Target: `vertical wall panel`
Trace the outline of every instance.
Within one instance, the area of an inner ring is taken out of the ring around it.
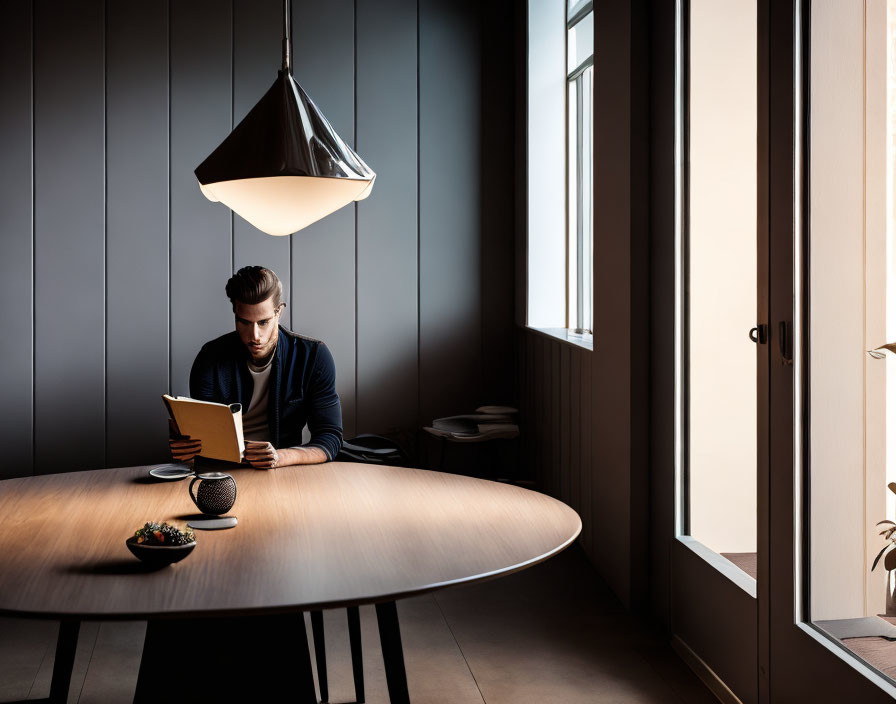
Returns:
[[[237,125],[274,82],[282,62],[282,46],[283,0],[233,0],[233,126]],[[277,273],[283,283],[285,300],[289,301],[290,276],[289,238],[272,236],[262,232],[234,212],[233,216],[233,271],[247,265],[260,265],[271,269]],[[281,323],[289,328],[289,308]]]
[[[496,403],[483,389],[481,369],[480,253],[479,34],[474,2],[449,3],[442,0],[420,0],[419,42],[420,242],[420,420],[428,424],[433,418],[472,410],[481,403]]]
[[[558,392],[560,401],[559,418],[558,426],[560,437],[559,468],[558,477],[560,481],[559,495],[565,503],[570,503],[570,404],[572,395],[570,373],[570,359],[571,349],[568,345],[562,344],[557,347],[560,355],[559,366]]]
[[[160,462],[167,458],[167,415],[159,396],[168,391],[168,19],[167,4],[149,0],[107,5],[106,146],[107,192],[107,337],[106,342],[107,420],[106,465],[113,466]]]
[[[534,445],[532,474],[538,490],[545,491],[544,478],[545,474],[543,460],[546,453],[544,448],[546,434],[543,430],[546,426],[546,419],[544,397],[544,368],[543,337],[527,332],[531,337],[534,352],[530,378],[533,388],[533,402],[534,406],[533,421]]]
[[[415,427],[418,418],[417,241],[417,27],[416,3],[411,0],[358,0],[356,8],[357,94],[357,150],[379,177],[370,197],[358,205],[358,361],[358,432],[394,432]]]
[[[104,461],[105,392],[104,388],[105,280],[104,159],[104,2],[97,0],[75,3],[35,2],[34,127],[35,210],[35,471],[44,472],[101,467]]]
[[[29,0],[15,0],[4,5],[4,18],[0,26],[0,89],[4,102],[0,115],[0,152],[3,156],[3,167],[0,172],[0,297],[5,303],[0,309],[0,326],[5,332],[0,338],[0,356],[6,369],[3,378],[3,402],[0,406],[0,442],[5,449],[4,461],[0,465],[0,479],[27,475],[32,473],[33,431],[33,312],[32,289],[33,284],[32,179],[32,12]]]
[[[512,177],[495,178],[495,154],[503,154],[510,159],[514,149],[514,121],[507,118],[514,115],[514,34],[512,30],[517,3],[510,0],[494,0],[481,4],[481,84],[479,140],[481,257],[482,357],[484,393],[499,403],[511,402],[514,395],[512,370],[507,367],[506,345],[513,335],[514,321],[514,182]]]
[[[292,298],[290,302],[293,330],[323,340],[332,352],[336,365],[336,383],[342,406],[345,438],[355,436],[356,395],[355,382],[355,205],[351,204],[292,235]],[[293,5],[294,76],[345,142],[353,147],[355,126],[354,111],[354,0],[333,0],[323,4],[310,0],[297,0]],[[376,194],[381,184],[379,180],[373,189]],[[361,158],[367,160],[367,153],[362,153]]]
[[[586,552],[594,559],[592,535],[592,492],[594,470],[592,440],[593,433],[592,418],[592,369],[593,353],[587,352],[583,357],[581,386],[582,394],[582,402],[581,425],[578,431],[577,436],[581,445],[581,468],[582,484],[581,497],[582,503],[580,511],[583,523],[583,535]]]
[[[531,479],[532,475],[531,471],[532,443],[534,435],[531,396],[531,386],[528,382],[530,378],[529,370],[532,362],[531,347],[531,342],[521,329],[514,329],[515,344],[521,351],[521,357],[515,384],[518,391],[519,420],[521,436],[519,445],[518,464],[518,476],[524,479]]]
[[[544,491],[553,494],[552,483],[553,469],[551,462],[553,455],[553,424],[554,417],[552,399],[552,360],[551,356],[552,344],[546,337],[540,336],[540,342],[542,350],[541,369],[541,396],[540,403],[543,409],[543,423],[539,426],[543,428],[544,439],[542,444],[540,465],[541,475],[541,485]]]
[[[560,459],[562,451],[560,428],[562,421],[560,410],[563,405],[560,401],[560,355],[564,351],[560,349],[560,343],[553,340],[548,340],[551,350],[551,374],[550,378],[551,404],[551,480],[549,484],[553,496],[560,496],[563,481],[560,475]]]
[[[231,212],[225,205],[210,202],[201,194],[193,170],[231,131],[231,3],[212,0],[197,0],[193,2],[172,2],[170,22],[171,60],[170,96],[170,154],[171,264],[170,273],[171,313],[171,387],[174,394],[187,394],[190,367],[202,344],[233,329],[233,314],[225,293],[226,282],[231,274]]]
[[[581,362],[584,352],[579,349],[571,349],[570,372],[571,387],[570,392],[570,418],[569,422],[570,448],[569,474],[570,478],[570,504],[581,516],[581,502],[580,487],[581,483],[580,450],[580,443],[579,436],[581,425],[581,383],[582,379]]]

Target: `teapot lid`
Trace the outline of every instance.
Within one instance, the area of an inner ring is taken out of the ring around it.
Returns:
[[[221,472],[214,471],[216,472],[201,473],[196,476],[199,478],[205,480],[217,480],[221,479],[232,478],[231,475]]]

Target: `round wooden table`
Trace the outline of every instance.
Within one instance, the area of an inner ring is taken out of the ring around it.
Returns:
[[[470,583],[512,573],[547,559],[572,544],[582,527],[573,509],[550,497],[511,485],[424,470],[336,462],[319,465],[271,470],[238,469],[232,472],[239,489],[231,514],[239,517],[239,526],[230,530],[197,532],[197,547],[184,561],[157,571],[146,571],[127,549],[124,541],[148,520],[182,523],[197,512],[187,492],[188,482],[156,482],[148,477],[146,466],[48,475],[0,481],[0,614],[59,619],[62,625],[52,698],[68,687],[74,648],[65,644],[82,620],[194,618],[198,616],[244,616],[305,611],[375,603],[382,633],[391,630],[397,645],[383,650],[392,701],[408,697],[394,600],[462,583]]]

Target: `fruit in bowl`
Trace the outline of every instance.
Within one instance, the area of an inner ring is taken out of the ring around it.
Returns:
[[[167,523],[147,522],[144,526],[137,530],[134,535],[126,540],[126,544],[129,550],[138,558],[149,565],[162,567],[184,559],[195,547],[196,543],[194,534],[192,529],[181,530]]]

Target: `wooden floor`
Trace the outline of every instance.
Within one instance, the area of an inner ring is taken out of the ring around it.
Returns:
[[[712,704],[716,700],[677,657],[663,638],[632,619],[594,572],[577,545],[550,561],[515,575],[474,586],[461,587],[398,602],[411,698],[414,703],[447,702],[453,704],[600,703]],[[87,623],[82,625],[69,702],[108,704],[132,701],[145,629],[145,623]],[[0,702],[48,696],[57,624],[0,618]],[[330,702],[354,702],[344,610],[325,612]],[[374,704],[388,701],[373,607],[361,608],[367,702]]]

